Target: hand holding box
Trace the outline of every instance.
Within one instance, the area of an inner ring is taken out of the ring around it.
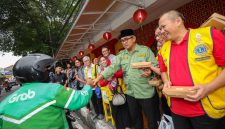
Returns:
[[[134,69],[145,68],[150,68],[151,64],[151,62],[138,62],[134,63],[131,63],[131,67]]]
[[[163,94],[164,94],[170,97],[182,98],[186,98],[188,94],[189,95],[193,95],[197,93],[197,90],[194,91],[190,89],[193,87],[189,86],[172,86],[169,88],[163,88]]]

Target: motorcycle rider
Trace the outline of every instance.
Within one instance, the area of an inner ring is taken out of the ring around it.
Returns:
[[[13,93],[3,100],[0,104],[0,129],[68,129],[68,123],[67,123],[64,109],[75,110],[79,109],[85,106],[89,101],[92,95],[92,82],[88,82],[81,91],[76,91],[70,88],[65,88],[60,84],[53,83],[49,83],[49,71],[50,67],[55,63],[54,59],[47,55],[43,54],[31,54],[24,57],[17,61],[13,69],[13,75],[22,83],[22,87]]]

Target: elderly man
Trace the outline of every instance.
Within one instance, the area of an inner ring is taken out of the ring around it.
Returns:
[[[97,76],[97,74],[98,66],[92,63],[91,64],[91,60],[89,56],[85,56],[84,58],[83,56],[83,62],[85,67],[84,71],[85,79],[88,80],[92,80],[96,78]],[[100,98],[101,94],[96,95],[98,94],[95,92],[99,90],[96,90],[96,88],[91,89],[93,90],[93,94],[91,100],[92,103],[96,114],[95,117],[95,118],[97,117],[98,119],[102,119],[104,118],[103,113],[103,111],[102,98]],[[90,104],[89,107],[87,108],[90,108]]]
[[[132,29],[125,29],[127,30],[122,30],[120,36],[120,40],[125,50],[121,51],[116,57],[116,60],[108,67],[101,74],[94,82],[95,83],[99,81],[101,79],[110,77],[121,68],[122,68],[123,74],[123,79],[127,89],[126,92],[127,97],[127,101],[132,121],[134,124],[134,128],[137,129],[143,129],[143,124],[142,111],[143,111],[148,120],[148,124],[150,129],[157,129],[157,98],[158,98],[154,87],[150,86],[148,82],[150,80],[151,76],[151,70],[149,69],[134,69],[130,67],[130,64],[136,62],[146,62],[146,61],[150,62],[154,65],[156,66],[157,62],[152,51],[147,47],[142,45],[138,45],[136,42],[136,38]]]
[[[225,38],[220,31],[214,29],[210,27],[194,29],[186,29],[184,25],[184,19],[182,14],[176,11],[172,10],[164,14],[160,17],[159,23],[160,29],[162,34],[166,34],[169,41],[164,44],[161,50],[161,56],[159,56],[159,62],[160,66],[161,74],[164,84],[164,88],[168,88],[172,86],[186,86],[192,87],[191,91],[192,89],[198,92],[183,99],[179,98],[171,98],[171,105],[172,116],[174,123],[175,129],[224,129],[225,113],[225,70],[223,69],[225,65]]]

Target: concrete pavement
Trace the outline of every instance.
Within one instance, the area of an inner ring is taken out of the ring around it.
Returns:
[[[99,120],[93,117],[96,115],[92,112],[88,112],[86,107],[85,107],[81,109],[75,114],[79,114],[78,115],[86,125],[90,127],[92,129],[115,129],[111,124],[109,121],[108,123],[103,119],[104,120]]]

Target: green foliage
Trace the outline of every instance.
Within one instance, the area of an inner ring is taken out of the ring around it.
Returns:
[[[34,52],[47,54],[52,55],[56,52],[60,44],[59,40],[63,38],[67,33],[73,22],[76,17],[77,12],[78,12],[82,5],[83,0],[1,0],[0,3],[0,51],[4,51],[6,52],[13,51],[15,55],[25,55],[29,53],[34,53]]]

